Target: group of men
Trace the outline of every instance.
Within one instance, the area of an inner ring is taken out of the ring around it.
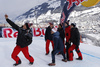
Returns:
[[[50,23],[50,26],[47,28],[46,29],[45,35],[46,47],[46,55],[48,55],[50,51],[49,50],[49,45],[51,41],[53,49],[52,54],[52,63],[48,64],[50,66],[54,66],[55,64],[55,56],[57,53],[62,54],[63,58],[62,61],[66,62],[69,61],[73,61],[73,50],[75,49],[79,57],[78,56],[77,60],[82,60],[82,58],[83,60],[82,55],[79,49],[80,39],[80,35],[78,29],[77,29],[75,24],[73,22],[70,26],[69,23],[69,21],[65,22],[65,30],[63,29],[63,25],[61,24],[59,24],[58,29],[54,27],[53,23]],[[14,61],[15,59],[16,63],[12,65],[16,66],[20,64],[21,64],[21,60],[18,56],[18,55],[22,50],[22,52],[26,58],[27,59],[29,60],[29,64],[32,65],[34,63],[34,59],[29,53],[28,47],[32,42],[32,32],[30,28],[31,25],[33,25],[29,23],[25,23],[22,27],[20,27],[17,25],[12,21],[8,18],[8,15],[5,15],[5,18],[8,23],[15,29],[18,31],[17,41],[16,42],[16,46],[13,51],[11,56]],[[65,42],[66,44],[66,50],[65,47]],[[67,58],[65,55],[66,52]],[[73,43],[71,46],[71,42]],[[66,37],[66,42],[65,40]]]
[[[78,55],[78,59],[77,57],[76,60],[82,60],[83,58],[81,53],[79,49],[80,41],[80,34],[78,30],[78,28],[77,28],[75,23],[71,23],[71,25],[69,25],[69,20],[67,21],[63,24],[59,24],[58,27],[58,29],[54,27],[54,24],[52,23],[48,23],[51,25],[47,27],[46,30],[45,34],[46,48],[46,55],[48,55],[50,51],[49,52],[49,47],[50,41],[52,43],[52,47],[53,49],[51,55],[52,53],[52,63],[47,64],[50,66],[55,66],[55,56],[58,52],[58,54],[62,54],[63,58],[62,61],[66,62],[69,61],[73,61],[73,54],[74,56],[73,52],[74,48]],[[66,46],[66,50],[65,48]]]

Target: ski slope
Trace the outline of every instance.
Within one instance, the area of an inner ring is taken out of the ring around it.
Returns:
[[[92,46],[90,42],[86,43],[84,43],[80,45],[80,49],[82,53],[84,59],[82,60],[84,61],[75,60],[76,57],[77,59],[77,55],[75,51],[74,52],[74,61],[63,62],[61,61],[62,57],[61,55],[56,55],[56,66],[53,67],[100,67],[100,54],[99,50],[100,52],[100,47]],[[52,59],[51,58],[51,54],[50,54],[46,56],[45,53],[45,42],[43,37],[34,37],[33,39],[33,43],[29,46],[29,50],[30,54],[34,57],[35,61],[33,65],[31,66],[28,64],[29,62],[23,55],[21,51],[19,55],[18,55],[22,61],[22,64],[16,67],[49,67],[48,64],[49,63],[50,63]],[[13,67],[13,64],[16,62],[11,58],[11,54],[13,50],[16,45],[15,46],[16,38],[0,38],[0,67]],[[50,51],[52,51],[52,48],[50,44]]]

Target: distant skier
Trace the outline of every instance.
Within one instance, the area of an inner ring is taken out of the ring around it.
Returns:
[[[62,59],[62,61],[67,62],[67,58],[66,60],[64,52],[63,49],[64,51],[64,46],[63,41],[59,35],[60,35],[59,32],[58,33],[56,28],[53,28],[51,32],[53,36],[54,48],[54,50],[52,52],[52,63],[47,64],[50,66],[55,66],[55,56],[59,51],[61,53],[64,59]]]
[[[77,51],[78,56],[79,57],[75,59],[80,60],[84,59],[83,58],[81,53],[79,49],[80,41],[80,34],[78,30],[78,28],[76,28],[76,24],[74,23],[72,23],[71,26],[71,36],[70,41],[74,44],[68,49],[69,57],[69,61],[73,61],[73,52],[72,52],[75,48],[76,53]]]
[[[32,35],[30,27],[32,25],[28,23],[26,23],[21,27],[18,26],[13,22],[9,19],[8,20],[8,15],[5,15],[5,18],[8,23],[15,29],[18,31],[18,35],[16,43],[17,44],[13,51],[12,55],[10,56],[17,62],[13,65],[16,66],[20,64],[21,64],[21,61],[20,58],[17,56],[21,50],[22,52],[27,59],[29,60],[29,64],[32,65],[34,61],[33,57],[30,55],[29,56],[28,45],[30,45],[32,42]]]
[[[53,23],[48,23],[51,25],[47,27],[46,30],[45,35],[46,47],[46,54],[44,55],[48,55],[49,53],[49,47],[50,41],[52,43],[52,47],[54,50],[54,44],[52,38],[51,30],[53,27],[54,26]]]

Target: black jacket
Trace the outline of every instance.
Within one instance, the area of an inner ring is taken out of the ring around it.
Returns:
[[[46,39],[51,40],[52,40],[52,38],[51,29],[49,25],[46,29],[45,36],[45,40],[48,40]]]
[[[31,29],[27,30],[25,30],[22,28],[16,25],[15,23],[8,19],[5,20],[12,26],[12,27],[18,31],[18,34],[16,44],[22,48],[27,46],[31,44],[32,42],[32,33]]]
[[[64,42],[65,34],[63,28],[60,29],[59,27],[57,31],[60,33],[60,36]]]
[[[74,27],[76,28],[72,28],[71,31],[71,40],[70,38],[71,42],[73,42],[74,45],[79,46],[80,44],[80,34],[78,30],[78,28]]]

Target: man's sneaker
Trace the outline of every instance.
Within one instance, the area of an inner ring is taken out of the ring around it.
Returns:
[[[46,55],[50,54],[48,53],[44,54]]]
[[[49,52],[45,54],[46,55],[50,54],[49,53]]]
[[[67,62],[67,59],[62,59],[63,62]]]
[[[30,62],[29,65],[33,65],[33,62]]]
[[[50,63],[47,65],[51,66],[55,66],[55,63]]]
[[[17,66],[17,65],[21,64],[21,60],[19,60],[18,63],[13,64],[13,66]]]
[[[82,58],[80,57],[78,58],[75,59],[77,60],[82,60]]]

